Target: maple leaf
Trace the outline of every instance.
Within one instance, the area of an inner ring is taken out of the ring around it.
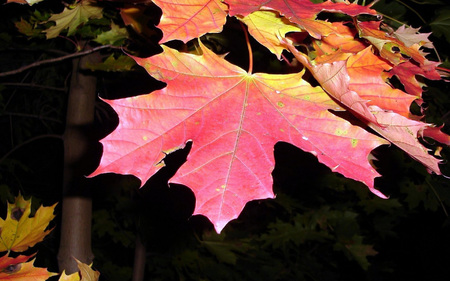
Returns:
[[[382,81],[376,78],[383,68],[378,59],[371,54],[370,47],[354,55],[350,55],[346,61],[336,61],[329,63],[318,63],[310,61],[308,57],[296,50],[286,38],[284,42],[293,55],[308,68],[327,93],[339,101],[379,134],[406,152],[412,157],[421,162],[428,170],[441,175],[438,165],[440,161],[428,153],[430,151],[422,145],[419,140],[426,128],[432,127],[432,125],[408,119],[404,115],[409,115],[409,111],[400,105],[396,111],[395,104],[409,105],[414,98],[408,100],[408,95],[404,94],[398,90],[393,90],[389,87],[385,87]],[[361,67],[365,68],[363,73],[367,73],[366,87],[359,87],[361,79],[359,75]],[[387,110],[379,106],[385,107],[392,110]],[[374,94],[379,93],[378,99]],[[367,100],[370,96],[372,101]],[[403,103],[405,98],[407,102]]]
[[[21,252],[33,246],[37,243],[43,240],[46,235],[52,231],[50,230],[45,230],[50,222],[54,217],[53,212],[56,205],[45,207],[40,207],[36,212],[34,216],[30,218],[31,208],[31,200],[26,200],[20,195],[16,197],[14,204],[8,203],[7,212],[7,216],[5,220],[0,217],[0,252],[13,250],[11,251]]]
[[[349,84],[349,89],[357,93],[359,97],[367,101],[367,105],[376,105],[385,110],[395,112],[406,117],[410,116],[410,105],[417,97],[408,94],[398,89],[394,88],[387,83],[383,77],[384,72],[389,70],[393,67],[381,58],[373,54],[372,47],[367,47],[366,49],[349,56],[345,65],[350,79]]]
[[[86,63],[86,68],[88,68],[92,70],[109,71],[130,71],[136,64],[134,60],[128,56],[126,55],[120,55],[117,59],[112,53],[104,62],[96,63],[89,63],[91,62]]]
[[[420,28],[418,28],[406,27],[405,25],[401,25],[397,30],[393,32],[393,34],[396,38],[400,40],[408,47],[409,47],[415,44],[429,48],[434,48],[433,44],[432,43],[428,38],[431,33],[420,33],[418,32]]]
[[[256,11],[263,10],[275,10],[285,17],[291,22],[298,24],[299,27],[309,32],[312,37],[319,39],[322,37],[336,32],[334,26],[329,22],[316,19],[317,15],[323,11],[343,13],[351,16],[355,16],[361,14],[368,14],[377,15],[376,11],[367,7],[351,3],[334,3],[330,1],[316,4],[308,0],[271,0],[267,1],[261,0],[250,0],[246,1],[236,0],[228,0],[224,1],[229,5],[229,14],[232,16],[238,15],[245,16]]]
[[[421,45],[418,43],[408,46],[402,41],[380,29],[380,22],[374,21],[369,21],[367,22],[357,22],[356,26],[361,37],[366,39],[370,42],[380,51],[380,55],[395,65],[408,61],[413,60],[420,65],[421,68],[426,72],[435,72],[435,75],[439,75],[437,72],[436,67],[439,63],[429,61],[425,58],[425,54],[420,49]]]
[[[368,45],[361,41],[356,39],[356,30],[348,26],[341,22],[331,22],[337,32],[322,37],[321,40],[313,40],[311,45],[315,48],[311,52],[314,56],[319,57],[325,55],[330,55],[334,54],[338,52],[351,53],[356,53],[366,48]]]
[[[269,49],[272,53],[276,55],[278,59],[281,59],[281,55],[283,50],[286,48],[280,43],[279,36],[285,36],[289,32],[301,32],[302,30],[297,26],[288,21],[286,18],[279,16],[277,12],[271,11],[257,11],[244,17],[240,18],[242,22],[246,24],[248,28],[248,31],[256,40]]]
[[[14,258],[5,255],[5,256],[0,257],[0,280],[28,281],[41,281],[46,280],[51,277],[58,274],[50,272],[45,268],[33,267],[34,260],[27,262],[33,255],[30,256],[20,255]]]
[[[115,45],[119,44],[125,40],[129,35],[128,36],[128,31],[124,28],[117,25],[112,22],[111,25],[111,29],[107,31],[101,33],[94,39],[92,40],[100,44],[106,45],[108,44]]]
[[[438,80],[437,63],[428,61],[419,47],[428,45],[423,36],[418,37],[421,41],[413,44],[401,34],[410,34],[410,30],[389,34],[381,30],[379,21],[360,22],[354,18],[354,25],[316,20],[317,15],[322,11],[342,13],[355,17],[362,13],[376,15],[376,11],[355,4],[326,2],[314,4],[306,0],[237,1],[228,0],[229,12],[247,25],[251,35],[280,59],[284,50],[289,50],[321,86],[313,87],[303,79],[304,70],[299,73],[280,75],[259,73],[251,74],[225,60],[200,44],[201,55],[182,53],[164,46],[161,54],[148,58],[133,58],[153,77],[167,83],[167,88],[142,96],[107,101],[119,115],[119,124],[115,131],[101,141],[105,150],[99,166],[91,176],[109,172],[136,175],[144,183],[164,165],[164,156],[183,147],[189,141],[193,142],[188,159],[170,181],[190,186],[196,197],[195,213],[209,217],[218,232],[231,220],[237,217],[249,200],[274,198],[270,173],[274,167],[273,148],[277,141],[289,142],[314,155],[333,171],[366,184],[375,195],[387,198],[374,187],[374,178],[379,176],[367,159],[373,149],[383,144],[393,143],[426,166],[429,171],[440,175],[438,162],[420,142],[419,137],[428,136],[447,144],[450,138],[432,125],[409,119],[409,105],[421,95],[415,75]],[[190,18],[181,20],[184,32],[174,32],[171,25],[159,25],[163,32],[168,35],[163,42],[173,39],[187,40],[204,34],[205,30],[187,28],[187,23],[197,26],[199,18],[189,12]],[[333,113],[347,110],[385,139],[371,133],[365,128],[355,125]],[[389,79],[394,75],[411,84],[406,93],[389,85]],[[161,9],[170,18],[175,17],[178,8],[171,2]],[[209,14],[209,25],[213,33],[222,28]],[[405,71],[413,60],[421,71]],[[306,55],[295,48],[293,40],[307,50]],[[205,1],[193,10],[204,11]],[[379,51],[380,57],[373,53]]]
[[[424,83],[417,80],[416,76],[419,75],[428,79],[433,80],[440,80],[441,78],[438,72],[434,70],[426,69],[415,64],[412,62],[408,61],[395,66],[389,71],[389,76],[391,77],[395,75],[400,81],[403,85],[407,93],[418,97],[422,97],[423,88],[425,85]],[[436,62],[436,67],[438,64]]]
[[[58,280],[61,281],[98,281],[100,276],[99,272],[92,269],[92,264],[88,265],[79,261],[80,260],[74,259],[76,260],[79,271],[69,275],[67,275],[64,270]]]
[[[144,182],[164,165],[163,160],[166,154],[183,147],[187,141],[192,140],[193,144],[188,160],[171,180],[188,186],[195,192],[196,204],[194,214],[203,214],[211,220],[219,233],[227,223],[239,215],[247,201],[266,198],[273,198],[271,172],[274,166],[273,146],[279,141],[289,142],[316,156],[319,161],[345,176],[363,182],[374,192],[383,197],[373,186],[374,177],[380,176],[367,161],[370,151],[386,141],[332,114],[328,110],[343,110],[319,87],[313,87],[301,78],[303,73],[285,75],[251,74],[236,66],[229,63],[200,44],[203,55],[181,53],[163,45],[164,53],[145,59],[135,58],[136,62],[141,65],[154,77],[168,83],[167,88],[142,96],[107,101],[120,116],[119,124],[115,131],[102,140],[104,154],[98,169],[90,176],[110,172],[135,175]]]
[[[15,22],[15,25],[19,32],[26,35],[30,37],[35,37],[39,36],[40,33],[41,35],[41,30],[37,28],[36,29],[36,24],[33,24],[26,20],[22,18],[21,17],[20,21]]]
[[[79,26],[89,21],[89,19],[98,19],[102,17],[102,7],[95,6],[95,2],[92,0],[80,0],[75,5],[65,8],[61,13],[52,15],[47,22],[54,21],[55,25],[45,30],[46,35],[47,39],[56,38],[63,30],[68,29],[67,35],[69,36],[74,34]]]
[[[200,37],[206,33],[220,32],[226,21],[227,11],[227,6],[219,0],[176,0],[168,1],[154,0],[153,2],[163,10],[163,14],[158,27],[163,30],[163,38],[161,39],[161,43],[176,39],[186,42],[194,38]]]

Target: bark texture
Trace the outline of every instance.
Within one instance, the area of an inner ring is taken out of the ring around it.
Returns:
[[[97,78],[83,71],[83,65],[90,61],[96,61],[96,53],[73,60],[73,70],[71,79],[67,109],[66,128],[64,135],[64,167],[62,211],[60,245],[58,256],[59,272],[65,270],[68,275],[78,270],[75,258],[87,264],[91,263],[94,258],[91,247],[92,200],[90,196],[89,179],[85,178],[92,148],[92,141],[89,136],[94,120]]]

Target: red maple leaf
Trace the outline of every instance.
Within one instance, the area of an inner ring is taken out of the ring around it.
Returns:
[[[403,84],[407,93],[420,97],[422,96],[423,88],[424,84],[418,81],[416,76],[418,75],[422,76],[431,80],[440,80],[441,78],[435,69],[429,69],[421,67],[409,61],[407,61],[396,66],[389,71],[389,76],[397,76],[402,84]],[[436,67],[438,63],[429,62],[429,64],[434,64]]]
[[[418,140],[423,136],[429,136],[443,143],[449,143],[449,137],[432,125],[409,119],[409,105],[422,94],[414,75],[421,75],[430,79],[438,79],[437,63],[428,61],[419,47],[428,44],[423,36],[411,36],[412,30],[389,33],[380,29],[380,21],[359,22],[355,17],[351,24],[333,23],[315,19],[321,11],[337,12],[355,16],[363,13],[375,15],[375,11],[355,4],[326,2],[316,5],[306,0],[269,1],[253,0],[243,1],[227,0],[230,15],[235,15],[248,26],[251,35],[280,59],[282,51],[289,50],[321,86],[314,87],[303,79],[304,70],[299,73],[280,75],[247,72],[210,51],[200,43],[201,55],[182,53],[163,45],[163,53],[149,58],[133,58],[153,77],[167,83],[167,88],[142,96],[107,101],[120,116],[119,127],[102,141],[104,152],[99,168],[90,176],[110,172],[136,175],[144,183],[164,165],[164,158],[167,154],[184,147],[188,141],[194,142],[188,159],[170,181],[190,186],[196,197],[195,214],[203,214],[211,220],[219,233],[230,220],[238,216],[248,201],[273,197],[271,172],[274,166],[273,147],[279,141],[289,142],[314,155],[333,171],[366,184],[372,192],[381,197],[387,198],[374,188],[374,178],[379,176],[367,159],[373,149],[383,144],[393,143],[426,166],[431,171],[440,174],[438,162]],[[163,6],[163,19],[160,24],[166,40],[175,39],[188,40],[209,31],[216,32],[221,29],[224,10],[217,5],[218,1],[195,0],[196,5],[187,5],[183,18],[175,18],[180,7],[169,2],[155,1]],[[348,110],[366,126],[372,128],[380,137],[332,113]],[[387,80],[395,74],[405,84],[406,92],[393,88]],[[295,47],[292,40],[307,50],[303,53]],[[420,43],[414,44],[414,38],[420,38]]]
[[[314,155],[334,171],[364,183],[374,192],[383,197],[373,186],[374,177],[379,175],[368,162],[368,155],[375,147],[388,142],[332,114],[328,110],[344,110],[319,87],[313,87],[301,78],[303,73],[284,75],[250,74],[203,47],[203,56],[182,53],[164,46],[164,53],[146,59],[134,58],[152,76],[167,83],[167,88],[146,95],[117,100],[107,101],[121,117],[117,129],[103,140],[104,153],[99,167],[92,175],[108,172],[136,175],[143,183],[164,165],[163,160],[166,154],[183,147],[190,139],[193,144],[188,160],[171,180],[188,186],[194,191],[196,198],[195,214],[202,214],[210,218],[219,233],[227,222],[238,216],[246,203],[251,200],[273,197],[271,172],[274,166],[273,148],[277,141],[289,142]]]

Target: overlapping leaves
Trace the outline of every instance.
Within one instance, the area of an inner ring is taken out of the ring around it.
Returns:
[[[33,267],[34,259],[28,262],[34,255],[28,256],[24,255],[20,255],[14,258],[9,256],[10,251],[22,252],[33,246],[37,243],[42,241],[51,230],[47,230],[48,225],[54,217],[53,212],[56,204],[49,207],[41,207],[35,212],[34,216],[30,217],[31,211],[31,200],[25,200],[20,194],[16,199],[14,203],[8,203],[6,219],[0,218],[0,252],[8,251],[8,253],[0,258],[0,280],[8,280],[37,281],[46,280],[50,277],[57,274],[48,272],[46,268]]]
[[[430,79],[441,79],[436,70],[437,63],[428,61],[421,47],[431,47],[426,35],[415,35],[415,30],[400,29],[392,33],[381,29],[379,18],[374,10],[354,4],[325,2],[316,5],[307,0],[295,1],[226,1],[228,10],[221,1],[193,1],[156,3],[164,10],[160,26],[164,34],[162,43],[172,39],[188,40],[210,32],[220,32],[226,15],[235,16],[247,25],[251,35],[280,59],[283,51],[290,51],[295,57],[314,77],[321,87],[314,87],[304,79],[304,72],[286,75],[253,74],[227,62],[224,58],[213,53],[200,44],[201,54],[188,54],[163,46],[163,53],[146,59],[133,58],[155,78],[168,83],[166,88],[146,95],[107,102],[118,112],[120,120],[118,128],[102,141],[104,152],[99,168],[92,175],[111,172],[137,175],[143,183],[164,165],[163,159],[166,154],[183,147],[188,140],[194,142],[189,158],[172,180],[189,186],[197,196],[195,214],[205,214],[220,232],[228,221],[238,216],[247,201],[256,199],[273,197],[271,175],[274,166],[273,145],[279,141],[289,142],[312,154],[334,171],[366,184],[373,193],[385,197],[374,188],[374,179],[378,174],[368,161],[370,151],[383,144],[394,143],[435,173],[439,175],[439,163],[419,141],[420,137],[430,131],[432,125],[420,122],[420,116],[412,116],[409,111],[410,104],[421,96],[423,84],[416,79],[418,75]],[[345,22],[333,22],[317,19],[317,15],[323,11],[348,15]],[[364,124],[356,126],[333,112],[348,111]],[[392,86],[388,79],[395,75],[405,86],[405,92]],[[374,16],[371,21],[361,21],[357,18],[362,14]],[[448,137],[438,130],[432,130],[438,140]],[[184,17],[176,18],[182,5]],[[376,131],[382,138],[369,131],[367,126]]]

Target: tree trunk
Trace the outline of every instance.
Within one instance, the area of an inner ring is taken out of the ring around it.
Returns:
[[[66,129],[64,135],[64,166],[62,212],[61,227],[60,246],[58,256],[59,272],[65,270],[68,275],[78,271],[77,264],[75,258],[87,264],[91,263],[93,259],[93,255],[91,247],[91,234],[92,200],[90,195],[89,180],[84,177],[88,172],[85,168],[91,166],[87,163],[92,145],[89,132],[93,125],[96,94],[96,88],[97,80],[95,76],[84,73],[82,67],[89,61],[93,61],[97,58],[95,53],[90,55],[79,58],[73,60],[73,70],[71,79],[67,109],[66,124]]]
[[[146,256],[146,247],[144,243],[143,243],[139,233],[137,233],[135,242],[136,240],[135,252],[133,270],[132,281],[143,281],[144,279],[145,274]]]

